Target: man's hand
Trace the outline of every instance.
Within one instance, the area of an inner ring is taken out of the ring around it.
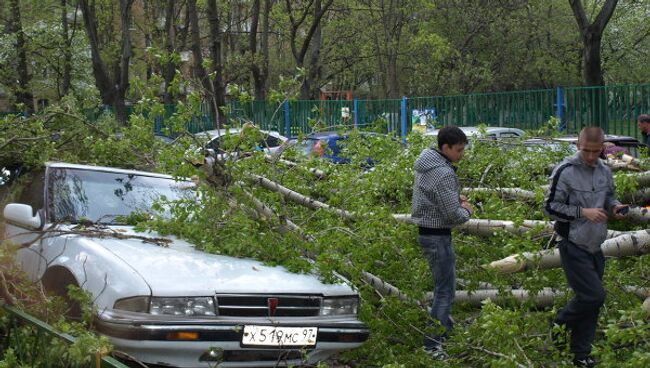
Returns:
[[[612,210],[615,219],[622,219],[626,217],[629,210],[629,205],[621,204],[622,205],[617,205],[612,208]]]
[[[461,195],[461,199],[460,206],[463,208],[467,209],[470,213],[470,216],[474,211],[472,206],[469,202],[465,197]]]
[[[582,208],[581,211],[582,217],[586,218],[590,221],[596,223],[604,222],[607,221],[607,214],[604,209],[600,208]]]

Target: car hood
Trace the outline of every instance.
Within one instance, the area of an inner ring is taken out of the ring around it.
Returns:
[[[136,271],[151,288],[153,295],[160,296],[203,296],[218,293],[296,293],[334,295],[348,295],[354,293],[350,287],[344,283],[336,284],[324,284],[315,275],[292,273],[279,266],[274,267],[266,266],[256,260],[210,254],[196,250],[192,244],[170,236],[163,237],[172,241],[167,247],[142,241],[142,237],[156,238],[161,236],[155,232],[138,233],[127,227],[115,227],[123,235],[134,235],[141,238],[119,238],[111,237],[90,239],[113,254]]]

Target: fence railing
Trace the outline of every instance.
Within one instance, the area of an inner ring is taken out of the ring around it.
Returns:
[[[266,130],[276,130],[289,137],[304,133],[336,127],[355,127],[393,133],[404,136],[419,124],[470,126],[481,124],[529,129],[540,129],[553,116],[559,121],[561,130],[574,134],[586,125],[600,126],[608,133],[640,137],[634,120],[640,113],[650,113],[650,83],[591,87],[560,87],[549,89],[459,95],[376,100],[357,99],[351,100],[299,100],[276,103],[264,101],[230,101],[227,110],[229,124],[236,125],[249,121]],[[193,133],[214,128],[209,108],[203,103],[200,111],[185,123],[187,130]],[[168,104],[163,115],[153,117],[155,132],[161,132],[175,112],[177,107]],[[94,120],[107,109],[87,113],[89,119]]]
[[[6,351],[10,347],[21,366],[52,368],[80,366],[73,363],[65,353],[66,347],[75,342],[75,338],[69,334],[61,333],[48,324],[12,306],[3,304],[0,311],[6,313],[6,321],[1,329],[3,333],[0,339],[0,359],[4,356]],[[106,368],[128,368],[128,366],[111,357],[94,355],[91,357],[92,364],[82,366],[88,366]],[[19,329],[25,326],[29,328],[29,333],[25,334]]]
[[[311,100],[285,101],[281,103],[268,103],[264,101],[242,102],[230,101],[230,118],[250,121],[265,129],[277,130],[288,136],[294,136],[298,133],[307,133],[323,127],[344,126],[375,129],[405,135],[418,124],[470,126],[481,124],[529,129],[540,129],[552,117],[557,118],[563,131],[576,134],[583,126],[594,125],[602,127],[607,133],[637,136],[636,117],[642,113],[650,113],[650,84],[629,84],[597,87],[561,87],[550,89],[448,96],[422,97],[382,100]]]

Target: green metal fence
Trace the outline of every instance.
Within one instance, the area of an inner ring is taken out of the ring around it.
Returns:
[[[411,131],[413,124],[428,122],[441,126],[448,125],[469,126],[481,124],[532,129],[541,128],[552,116],[560,120],[562,130],[568,133],[575,133],[588,124],[600,126],[608,133],[639,136],[635,122],[636,116],[642,113],[650,113],[650,84],[629,84],[598,87],[561,87],[550,89],[459,95],[376,100],[303,100],[275,103],[264,101],[238,102],[232,100],[227,107],[230,125],[251,121],[263,129],[279,131],[288,136],[336,127],[350,128],[355,127],[404,135]],[[193,133],[214,128],[208,106],[204,103],[199,111],[186,124],[187,129]],[[176,111],[176,106],[166,106],[164,116],[154,116],[155,131],[160,132]],[[111,109],[90,112],[89,119],[97,119],[100,114]]]
[[[630,84],[599,87],[561,87],[549,89],[447,96],[423,97],[382,100],[360,100],[286,101],[280,104],[261,101],[242,103],[235,101],[230,102],[230,118],[251,121],[264,128],[276,130],[290,136],[336,126],[366,128],[405,135],[419,122],[428,122],[440,126],[449,125],[468,126],[480,124],[513,127],[524,129],[540,129],[553,116],[560,121],[561,129],[567,133],[575,133],[588,124],[601,126],[607,133],[638,136],[635,120],[640,113],[650,113],[650,84]]]
[[[52,326],[14,307],[4,304],[0,310],[0,316],[4,316],[4,326],[0,330],[2,334],[0,338],[0,359],[4,359],[7,348],[11,347],[21,367],[57,368],[64,367],[75,367],[80,366],[71,361],[65,352],[67,347],[75,341],[74,336],[56,331]],[[92,364],[83,366],[107,368],[128,368],[128,366],[111,357],[105,356],[91,356]],[[21,327],[26,327],[30,330],[25,332]]]

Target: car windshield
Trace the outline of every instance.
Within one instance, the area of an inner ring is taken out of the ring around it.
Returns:
[[[159,214],[165,217],[171,217],[165,206],[155,206],[156,202],[160,204],[194,196],[193,183],[185,181],[178,181],[168,178],[149,176],[132,173],[119,173],[67,168],[56,168],[49,171],[48,184],[48,201],[49,217],[55,222],[78,223],[83,220],[101,223],[114,224],[122,222],[125,217],[133,213],[154,213],[153,208],[162,208]]]

